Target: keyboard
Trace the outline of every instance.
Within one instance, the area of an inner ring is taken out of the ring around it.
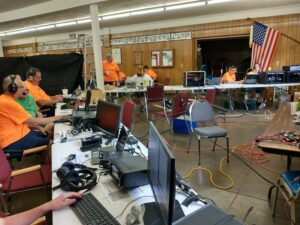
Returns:
[[[120,225],[120,224],[108,211],[94,196],[94,195],[90,193],[86,193],[82,198],[82,199],[77,200],[71,207],[72,209],[79,218],[84,225]]]

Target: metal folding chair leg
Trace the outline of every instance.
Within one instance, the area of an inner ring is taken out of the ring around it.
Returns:
[[[201,165],[201,139],[202,138],[198,137],[198,157],[199,155],[198,161],[198,165]]]
[[[8,213],[8,208],[5,200],[3,194],[1,190],[0,191],[0,197],[1,203],[4,209],[4,211],[7,215]]]
[[[274,198],[273,203],[272,215],[274,218],[275,215],[277,203],[278,194],[279,190],[279,187],[278,186],[280,185],[280,181],[278,179],[278,182],[276,186]]]
[[[213,151],[215,151],[215,149],[218,137],[217,139],[216,137],[214,143],[213,147]]]
[[[144,98],[145,110],[147,119],[149,119],[148,106],[146,94],[144,94]]]
[[[227,135],[226,139],[227,145],[227,163],[229,163],[229,138]]]
[[[190,136],[187,150],[187,153],[189,153],[191,142],[193,137],[193,133],[191,133]]]

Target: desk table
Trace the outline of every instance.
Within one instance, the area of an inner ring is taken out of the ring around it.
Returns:
[[[155,201],[153,195],[150,185],[141,186],[130,190],[124,189],[119,187],[110,175],[101,176],[99,182],[91,191],[93,194],[114,217],[120,215],[124,208],[133,200],[142,197],[144,197],[132,203],[121,216],[116,219],[122,224],[125,224],[125,220],[126,216],[134,205],[138,206],[144,203]],[[56,175],[55,171],[64,163],[70,154],[76,154],[75,163],[84,164],[90,167],[91,151],[83,152],[80,151],[81,143],[80,139],[69,139],[69,141],[62,143],[57,143],[52,145],[52,187],[59,185],[59,180]],[[81,225],[80,221],[73,211],[68,206],[67,208],[53,212],[53,225],[60,225],[64,224]],[[182,205],[183,213],[186,215],[191,213],[206,205],[201,202],[193,202],[187,207]],[[72,127],[65,124],[55,124],[54,131],[56,137],[58,131],[63,130],[67,133]],[[139,143],[141,153],[147,157],[148,153],[148,149],[140,142]],[[61,110],[58,103],[56,111],[56,115],[65,114],[67,110]],[[64,192],[59,189],[52,192],[52,199]],[[176,198],[180,203],[185,199],[184,195],[177,193]],[[88,132],[87,135],[91,135]],[[103,143],[105,143],[104,139]]]
[[[263,134],[263,136],[272,136],[281,131],[288,131],[297,130],[297,125],[291,120],[293,120],[293,116],[291,114],[291,108],[289,103],[287,102],[280,104],[280,105],[275,115]],[[292,157],[300,157],[300,151],[299,146],[288,145],[280,143],[275,143],[271,141],[261,141],[258,143],[258,147],[260,148],[264,151],[269,153],[283,155],[287,156],[287,170],[290,170],[291,162]]]

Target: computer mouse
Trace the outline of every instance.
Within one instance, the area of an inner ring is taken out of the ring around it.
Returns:
[[[71,161],[75,159],[76,158],[76,154],[70,154],[67,158],[68,161]]]

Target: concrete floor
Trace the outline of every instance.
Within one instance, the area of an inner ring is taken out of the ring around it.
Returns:
[[[268,225],[286,225],[291,224],[285,212],[284,214],[285,203],[281,195],[278,204],[276,217],[272,218],[271,211],[272,202],[268,201],[267,195],[270,184],[262,179],[235,157],[231,156],[228,165],[225,160],[223,167],[224,171],[230,175],[234,181],[234,187],[228,190],[222,190],[213,186],[209,180],[208,174],[203,171],[195,172],[187,181],[194,189],[204,197],[212,199],[220,208],[242,220],[247,211],[250,207],[254,207],[247,219],[245,224]],[[241,117],[233,117],[227,118],[225,123],[221,118],[216,119],[219,125],[227,129],[230,137],[230,147],[237,145],[250,143],[255,136],[262,134],[264,130],[270,121],[263,116],[245,115]],[[194,167],[198,167],[197,140],[193,140],[190,154],[185,153],[188,140],[188,135],[175,134],[175,142],[168,131],[163,134],[176,158],[176,167],[178,172],[183,176],[187,175],[190,170]],[[227,186],[230,181],[220,174],[219,169],[220,160],[226,155],[225,151],[218,147],[215,152],[211,152],[212,144],[209,140],[202,140],[202,166],[210,169],[214,175],[213,179],[219,186]],[[40,204],[47,200],[47,196],[44,190],[38,190],[15,195],[12,200],[11,212],[16,213],[31,208]],[[137,137],[142,137],[147,134],[148,122],[144,115],[137,107],[134,119],[134,123],[132,131]],[[286,158],[281,156],[272,155],[268,155],[269,162],[262,164],[266,167],[281,172],[285,170],[286,166]],[[255,163],[253,167],[261,174],[271,181],[275,183],[279,174],[270,172]],[[165,120],[155,122],[159,131],[167,130],[168,126]],[[300,169],[300,158],[293,158],[292,169]],[[298,204],[297,208],[298,220],[300,222],[300,208]],[[225,142],[221,139],[217,142],[224,147]],[[289,214],[289,208],[285,209]],[[143,142],[146,143],[146,137]]]

